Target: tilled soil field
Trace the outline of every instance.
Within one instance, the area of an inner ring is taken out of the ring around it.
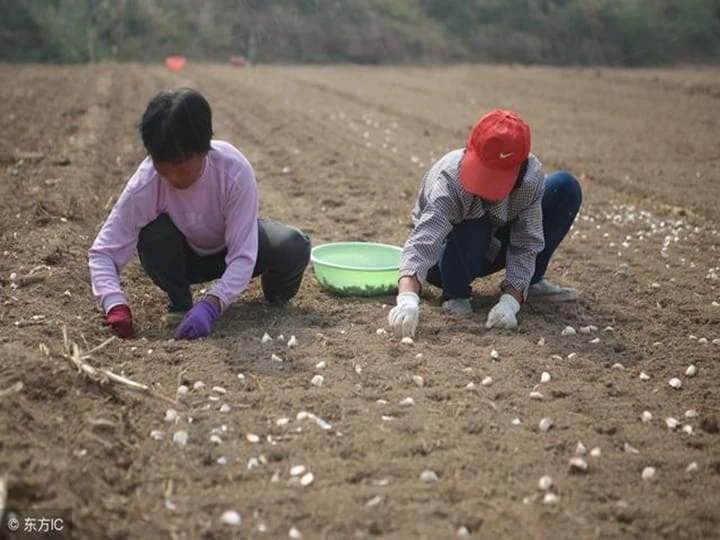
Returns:
[[[79,67],[0,66],[0,478],[6,480],[7,507],[35,515],[64,508],[75,539],[372,538],[720,538],[720,256],[717,220],[720,215],[720,70],[707,68],[666,70],[570,70],[510,67],[388,68],[233,67],[191,64],[180,74],[138,64]],[[286,221],[310,233],[314,246],[328,241],[363,240],[403,245],[418,182],[433,159],[462,144],[478,116],[497,106],[518,110],[533,128],[533,148],[549,172],[564,168],[578,175],[584,191],[583,208],[551,265],[547,278],[581,290],[581,301],[563,306],[525,305],[517,331],[488,331],[483,327],[502,275],[475,282],[473,318],[459,320],[441,312],[436,288],[424,294],[419,332],[413,346],[381,332],[394,298],[339,298],[322,291],[309,268],[296,302],[284,311],[265,305],[257,282],[224,316],[209,339],[175,343],[160,321],[166,301],[133,260],[122,276],[139,329],[136,340],[110,340],[90,291],[87,251],[98,229],[143,154],[136,126],[149,98],[162,87],[191,85],[207,95],[213,107],[216,137],[230,141],[248,156],[258,175],[262,216]],[[150,387],[150,394],[86,378],[71,361],[73,355]],[[231,510],[242,516],[238,525],[223,524],[222,513]],[[570,467],[573,457],[583,457],[587,470]],[[173,441],[178,431],[187,431],[186,446]],[[548,490],[538,487],[546,474],[553,479]],[[551,430],[538,428],[544,418],[552,419]]]

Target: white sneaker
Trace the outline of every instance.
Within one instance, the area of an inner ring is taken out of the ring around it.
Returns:
[[[579,297],[576,289],[558,286],[544,279],[530,286],[528,290],[528,300],[555,302],[563,302],[574,301]]]
[[[472,314],[472,307],[469,298],[457,298],[444,301],[442,305],[442,308],[447,311],[456,315],[465,316]]]

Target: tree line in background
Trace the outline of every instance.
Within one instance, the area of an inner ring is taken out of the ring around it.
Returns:
[[[461,62],[490,62],[567,65],[618,65],[635,66],[677,63],[717,63],[720,58],[720,0],[254,0],[0,0],[0,61],[58,62],[119,61],[158,61],[171,54],[181,54],[192,60],[225,61],[231,54],[244,56],[254,63],[353,63],[376,64]]]

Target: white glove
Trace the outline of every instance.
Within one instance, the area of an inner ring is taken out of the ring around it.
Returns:
[[[486,328],[498,328],[513,329],[518,327],[516,316],[520,309],[520,305],[516,299],[510,294],[503,294],[498,302],[489,312],[486,324]]]
[[[420,300],[418,294],[411,292],[402,292],[397,295],[397,305],[391,309],[388,315],[388,323],[395,333],[404,337],[414,337],[419,319],[419,304]]]

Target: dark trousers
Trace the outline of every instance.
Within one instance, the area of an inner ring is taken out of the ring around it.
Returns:
[[[191,249],[186,240],[167,214],[162,214],[141,230],[137,248],[142,266],[155,285],[167,293],[171,311],[187,311],[193,304],[190,285],[219,279],[225,273],[227,249],[208,256],[200,256]],[[258,219],[258,251],[253,277],[261,276],[261,285],[266,301],[275,304],[284,304],[297,294],[310,257],[311,243],[309,237],[298,229],[276,221]]]
[[[429,270],[427,278],[428,282],[443,289],[443,299],[462,298],[470,298],[471,282],[476,278],[492,274],[504,268],[506,263],[506,254],[509,241],[510,229],[509,225],[498,230],[494,235],[500,242],[500,250],[494,261],[488,261],[486,256],[491,245],[492,226],[488,215],[481,218],[464,221],[456,225],[448,236],[438,263]],[[542,201],[544,248],[536,257],[535,271],[530,284],[536,283],[543,278],[553,254],[569,230],[579,210],[582,200],[582,193],[580,185],[576,178],[567,172],[562,171],[548,175],[545,181],[545,189]]]

